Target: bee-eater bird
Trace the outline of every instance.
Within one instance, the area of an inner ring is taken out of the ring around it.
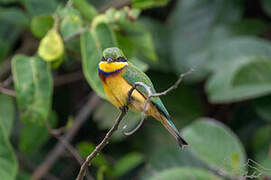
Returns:
[[[99,65],[98,72],[99,70],[99,76],[103,84],[105,93],[108,99],[112,104],[118,108],[122,108],[127,106],[128,97],[128,93],[133,86],[137,82],[142,82],[149,86],[152,93],[155,93],[155,90],[151,81],[145,73],[140,70],[135,66],[129,62],[127,60],[123,53],[120,49],[115,47],[111,48],[108,48],[103,51],[103,56]],[[150,101],[146,110],[146,115],[151,116],[161,122],[164,126],[177,141],[181,148],[188,144],[181,136],[178,130],[170,119],[170,115],[159,97],[152,97]],[[140,86],[133,91],[131,95],[130,101],[128,104],[128,108],[136,112],[143,112],[145,102],[148,96],[148,92],[145,88]]]

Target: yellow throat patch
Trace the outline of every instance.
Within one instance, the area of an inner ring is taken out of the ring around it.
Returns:
[[[103,71],[104,72],[108,73],[115,72],[119,70],[128,65],[128,63],[126,62],[112,62],[108,63],[108,62],[103,61],[99,63],[99,69]]]

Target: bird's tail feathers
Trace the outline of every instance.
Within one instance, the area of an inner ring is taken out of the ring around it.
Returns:
[[[164,118],[162,122],[162,123],[164,126],[169,132],[176,140],[181,148],[183,148],[188,145],[188,144],[181,135],[180,133],[171,120]]]

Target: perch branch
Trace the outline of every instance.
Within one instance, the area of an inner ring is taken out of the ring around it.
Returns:
[[[148,101],[149,103],[151,97],[155,97],[167,94],[167,93],[176,88],[177,88],[180,83],[184,77],[194,71],[192,69],[186,73],[180,75],[179,79],[177,80],[175,84],[165,91],[160,93],[153,93],[151,92],[151,88],[144,83],[142,82],[136,82],[132,88],[128,91],[127,100],[127,105],[123,108],[121,109],[121,113],[117,119],[116,118],[115,122],[104,138],[99,145],[96,146],[96,147],[92,153],[87,157],[85,161],[82,165],[80,169],[79,173],[76,179],[77,180],[83,180],[87,167],[91,165],[91,162],[94,157],[107,145],[109,140],[115,130],[116,131],[118,128],[119,124],[126,114],[127,112],[129,103],[132,101],[132,94],[134,90],[135,90],[137,86],[141,86],[145,88],[146,89],[148,93],[148,97],[147,97],[143,108],[141,121],[137,127],[133,130],[131,132],[127,132],[124,134],[129,135],[130,135],[137,131],[143,123],[145,118],[145,113],[148,108]]]
[[[70,142],[73,138],[82,125],[88,118],[91,113],[96,108],[99,103],[100,99],[99,98],[96,94],[92,94],[88,101],[78,113],[75,117],[75,120],[73,124],[69,129],[69,131],[62,137],[66,140],[64,141]],[[33,174],[32,179],[40,179],[46,174],[61,155],[65,149],[65,148],[61,142],[58,142],[54,148],[50,151],[42,164],[38,166]]]
[[[127,109],[121,109],[121,113],[110,130],[108,132],[102,141],[86,159],[84,163],[82,165],[80,169],[80,171],[76,179],[77,180],[83,180],[87,167],[91,165],[90,164],[92,160],[108,143],[109,139],[112,135],[114,131],[116,131],[119,125],[119,124],[126,114],[127,113]]]
[[[146,112],[148,108],[148,105],[150,101],[151,97],[158,97],[164,95],[165,95],[171,91],[177,88],[185,76],[190,74],[195,71],[193,70],[195,69],[190,69],[188,72],[181,74],[176,82],[170,87],[166,90],[160,93],[152,93],[151,88],[144,83],[142,82],[136,82],[133,87],[132,87],[128,93],[128,102],[131,102],[131,98],[132,92],[137,88],[135,87],[140,86],[144,87],[148,94],[148,95],[144,104],[144,105],[140,122],[139,123],[134,129],[128,132],[124,132],[124,135],[129,136],[133,134],[141,127],[144,122],[145,116],[146,116]],[[128,126],[125,125],[123,129],[124,129]]]

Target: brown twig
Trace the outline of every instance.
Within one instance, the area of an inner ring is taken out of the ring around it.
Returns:
[[[135,90],[137,86],[141,86],[145,88],[148,93],[148,95],[145,101],[142,113],[142,116],[140,124],[133,130],[130,132],[125,132],[126,135],[130,135],[137,131],[143,123],[143,122],[145,118],[145,112],[147,111],[149,102],[151,98],[152,97],[156,97],[160,96],[165,95],[174,89],[177,88],[180,83],[185,76],[193,72],[194,71],[192,68],[191,70],[185,73],[181,74],[179,78],[175,83],[175,84],[163,92],[159,93],[152,93],[151,88],[144,83],[142,82],[136,82],[133,86],[128,92],[127,97],[127,104],[125,108],[121,109],[121,113],[119,116],[115,121],[115,122],[104,138],[101,142],[92,152],[86,159],[84,163],[82,165],[80,169],[80,171],[76,179],[77,180],[83,180],[87,167],[90,166],[92,160],[108,143],[109,139],[112,135],[114,131],[116,131],[119,125],[119,124],[126,114],[127,112],[129,103],[132,102],[132,94],[134,90]]]
[[[116,131],[119,125],[119,124],[126,114],[127,112],[127,110],[122,108],[121,113],[110,130],[108,132],[102,141],[86,159],[84,163],[82,165],[80,169],[80,171],[76,179],[77,180],[82,180],[84,178],[87,167],[91,165],[90,164],[93,158],[104,148],[106,144],[108,144],[109,139],[112,135],[114,131]]]
[[[0,92],[7,95],[14,97],[16,96],[16,94],[14,90],[11,90],[0,86]]]
[[[84,76],[81,70],[80,71],[74,72],[67,74],[61,75],[54,77],[54,86],[56,87],[71,83],[77,81],[84,79]]]
[[[91,113],[96,108],[100,101],[100,99],[96,94],[92,94],[88,101],[78,113],[75,117],[74,124],[70,127],[69,131],[62,137],[66,140],[64,141],[70,142],[73,138],[76,133],[80,128],[82,125],[88,118]],[[56,146],[50,151],[42,164],[38,166],[33,174],[32,178],[35,179],[39,179],[45,175],[47,173],[63,152],[65,148],[61,142],[58,142]]]

